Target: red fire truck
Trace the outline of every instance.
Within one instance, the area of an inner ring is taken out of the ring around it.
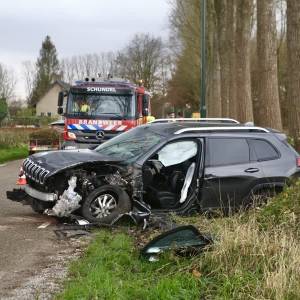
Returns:
[[[121,133],[141,124],[147,123],[147,119],[151,112],[150,107],[150,93],[146,91],[142,84],[136,85],[125,80],[115,79],[110,78],[106,80],[96,81],[93,77],[90,81],[87,77],[84,81],[77,81],[75,85],[70,87],[69,91],[60,92],[58,98],[58,113],[64,116],[64,142],[62,146],[63,149],[71,149],[93,147]]]

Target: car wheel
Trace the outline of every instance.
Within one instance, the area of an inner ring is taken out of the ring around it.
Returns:
[[[117,186],[111,185],[105,185],[101,187],[96,189],[88,195],[81,208],[81,213],[83,217],[87,220],[92,223],[104,223],[109,224],[119,216],[119,215],[130,211],[131,207],[131,203],[130,199],[128,195],[124,190]]]

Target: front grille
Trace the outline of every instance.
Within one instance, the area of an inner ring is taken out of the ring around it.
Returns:
[[[96,136],[96,132],[98,131],[86,130],[71,130],[69,131],[75,133],[76,137],[76,142],[81,143],[92,143],[99,144],[116,136],[123,132],[113,131],[104,131],[104,135],[103,139],[97,139]]]
[[[27,177],[35,182],[40,184],[44,184],[47,175],[51,172],[40,166],[31,160],[32,159],[27,158],[24,162],[23,165],[23,169],[25,173],[26,177]]]

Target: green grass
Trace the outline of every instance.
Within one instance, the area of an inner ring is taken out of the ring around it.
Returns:
[[[300,223],[300,180],[264,206],[226,218],[206,218],[199,215],[187,218],[176,217],[176,221],[180,224],[194,224],[201,232],[210,232],[216,237],[214,245],[211,249],[194,258],[183,258],[177,257],[171,253],[166,254],[159,262],[151,263],[140,258],[137,251],[135,238],[121,232],[100,231],[86,252],[83,258],[71,265],[69,279],[66,283],[65,290],[56,298],[61,299],[234,299],[300,299],[300,237],[299,233]],[[197,271],[198,276],[193,276],[193,270]]]
[[[166,300],[170,299],[199,299],[200,281],[193,276],[190,270],[188,259],[180,259],[171,255],[165,257],[158,262],[151,263],[139,257],[139,253],[134,246],[133,239],[124,233],[116,233],[114,234],[109,231],[100,231],[95,240],[88,249],[84,257],[71,265],[70,270],[71,280],[66,283],[66,288],[64,292],[56,297],[59,299],[124,299],[147,299],[152,300],[162,299]],[[182,271],[178,271],[181,267]]]
[[[24,158],[28,156],[28,146],[26,145],[22,146],[16,147],[0,147],[0,163],[2,163],[13,160]]]

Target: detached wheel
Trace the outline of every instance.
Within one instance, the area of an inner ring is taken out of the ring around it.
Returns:
[[[109,224],[121,214],[125,213],[130,211],[131,207],[131,202],[129,197],[127,193],[123,190],[117,186],[111,185],[105,185],[96,189],[91,193],[88,196],[82,205],[81,210],[82,216],[87,220],[92,223],[104,223]]]

